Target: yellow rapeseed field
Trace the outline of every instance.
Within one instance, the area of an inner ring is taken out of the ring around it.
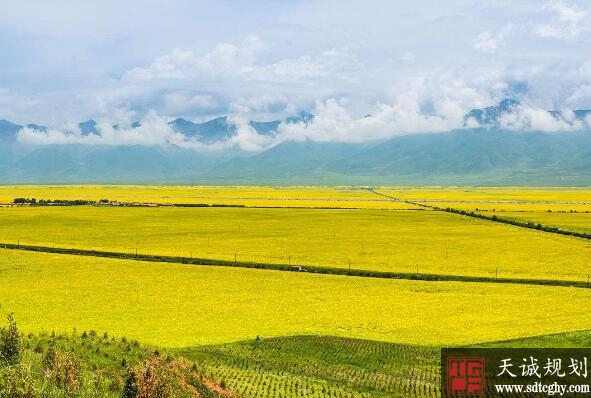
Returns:
[[[591,204],[577,204],[569,202],[560,203],[556,202],[483,202],[468,201],[464,202],[452,201],[444,202],[416,202],[440,208],[451,208],[470,211],[498,212],[500,217],[505,212],[518,212],[539,213],[551,211],[552,212],[564,212],[591,213]]]
[[[541,232],[442,212],[428,211],[328,210],[302,209],[202,208],[132,208],[78,206],[74,207],[22,207],[0,208],[0,242],[125,252],[130,253],[155,254],[286,264],[313,265],[371,270],[481,276],[554,279],[585,280],[591,271],[591,241]]]
[[[591,204],[591,188],[554,187],[556,188],[546,187],[541,188],[531,187],[414,187],[381,187],[375,189],[379,192],[385,193],[391,196],[407,200],[430,200],[434,201],[443,200],[457,201],[466,200],[497,201],[547,202],[577,202]]]
[[[185,204],[208,204],[241,205],[253,207],[323,207],[385,209],[412,209],[418,207],[402,202],[398,202],[376,195],[364,188],[344,187],[267,187],[245,186],[219,187],[209,186],[165,186],[113,185],[14,185],[12,186],[0,186],[0,204],[7,204],[20,197],[42,199],[88,200],[97,201],[101,199],[130,203]]]
[[[534,212],[561,211],[591,212],[591,189],[587,188],[526,188],[522,187],[510,188],[443,188],[380,188],[375,191],[391,197],[436,207],[445,208],[449,207],[457,209],[475,211],[530,211]]]
[[[591,233],[591,213],[550,212],[501,212],[496,214],[500,217],[528,222],[532,222],[536,224],[540,223],[545,226],[556,227],[564,230],[580,232]],[[490,213],[486,213],[485,214],[490,215]]]
[[[304,334],[319,334],[428,345],[454,345],[586,329],[591,328],[591,290],[585,289],[502,284],[405,281],[218,267],[165,264],[19,251],[0,249],[0,317],[13,311],[22,331],[69,333],[72,329],[103,332],[161,346],[175,347],[253,339],[258,335],[265,337]]]

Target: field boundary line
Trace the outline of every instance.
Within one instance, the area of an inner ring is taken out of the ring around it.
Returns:
[[[317,274],[349,276],[388,279],[449,282],[469,282],[519,284],[549,286],[585,288],[591,288],[589,280],[585,281],[546,279],[524,279],[497,277],[473,276],[401,272],[374,271],[368,270],[338,268],[308,265],[294,265],[223,260],[206,258],[142,254],[82,249],[53,247],[7,243],[0,243],[0,249],[6,249],[59,254],[133,260],[147,262],[154,262],[208,266],[220,266],[255,269]]]
[[[440,211],[458,215],[480,219],[519,227],[538,231],[591,240],[591,233],[580,232],[562,229],[557,227],[549,226],[531,221],[521,221],[497,216],[496,214],[491,216],[473,211],[468,211],[449,207],[445,208],[438,207],[412,201],[404,200],[405,203],[411,204],[436,211]],[[370,191],[378,195],[400,201],[400,199],[378,192],[371,188]]]

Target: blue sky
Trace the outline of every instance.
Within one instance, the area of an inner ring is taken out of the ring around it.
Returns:
[[[332,122],[337,139],[343,132],[340,126],[370,114],[388,113],[387,133],[453,129],[468,109],[492,104],[505,97],[517,97],[530,108],[591,109],[591,1],[467,1],[315,0],[272,1],[268,0],[224,1],[77,1],[73,0],[39,1],[22,0],[4,3],[0,15],[0,117],[20,122],[38,122],[63,130],[87,118],[123,123],[150,117],[172,118],[180,116],[197,121],[226,113],[241,118],[267,120],[304,110],[331,114],[322,128],[329,131]]]

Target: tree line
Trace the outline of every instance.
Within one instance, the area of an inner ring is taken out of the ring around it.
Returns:
[[[51,205],[60,206],[88,205],[101,204],[107,204],[111,202],[107,199],[101,199],[98,201],[78,199],[73,200],[61,199],[57,199],[53,200],[49,199],[45,199],[27,198],[20,197],[14,199],[12,203],[15,204],[27,204],[35,206],[53,206]]]
[[[500,217],[495,214],[491,216],[476,212],[457,209],[446,207],[448,208],[443,208],[433,207],[434,209],[444,211],[449,213],[458,214],[470,217],[491,221],[503,223],[526,228],[547,232],[570,236],[573,236],[587,239],[591,239],[591,233],[564,230],[557,227],[549,226],[539,223],[535,223],[531,221],[521,221],[513,219]]]

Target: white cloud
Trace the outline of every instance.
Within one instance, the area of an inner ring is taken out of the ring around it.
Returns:
[[[259,152],[285,141],[347,142],[358,143],[391,138],[397,136],[419,133],[439,133],[463,127],[467,101],[472,103],[479,94],[459,81],[444,81],[448,85],[440,87],[439,92],[425,98],[424,94],[434,82],[427,80],[415,82],[414,91],[408,91],[396,98],[392,104],[378,103],[369,115],[356,116],[347,108],[345,100],[333,98],[318,102],[314,110],[315,117],[311,122],[281,123],[275,134],[260,134],[250,125],[249,107],[234,103],[234,114],[228,117],[228,122],[236,128],[234,134],[220,141],[209,144],[205,144],[176,132],[167,124],[166,120],[152,111],[141,121],[141,126],[136,128],[124,127],[116,129],[107,121],[97,124],[98,134],[83,135],[77,128],[62,130],[51,129],[45,132],[24,128],[18,133],[18,140],[23,143],[41,145],[68,144],[128,146],[133,145],[163,146],[174,145],[182,148],[215,151],[236,148],[251,152]],[[576,118],[574,112],[568,109],[561,110],[561,117],[554,117],[545,109],[520,105],[500,118],[500,126],[511,131],[531,131],[554,132],[577,131],[591,128],[591,117],[584,121]],[[477,127],[469,121],[467,127]],[[429,103],[428,111],[422,108]]]
[[[343,65],[343,61],[350,62],[349,56],[346,51],[333,49],[322,52],[316,56],[306,55],[295,58],[281,59],[275,62],[263,63],[258,62],[257,56],[265,47],[261,39],[255,36],[250,36],[240,45],[225,43],[217,45],[213,51],[200,55],[191,50],[175,49],[168,54],[160,56],[148,67],[135,68],[125,73],[122,81],[129,82],[160,80],[203,80],[209,77],[250,80],[266,82],[289,82],[326,76]]]
[[[473,47],[477,50],[488,53],[492,53],[496,51],[497,47],[497,39],[493,37],[491,33],[487,31],[481,33],[473,40]]]
[[[397,105],[378,104],[371,115],[354,117],[337,99],[330,99],[317,105],[315,119],[310,123],[301,122],[292,124],[283,124],[279,126],[278,141],[289,140],[300,141],[306,139],[323,142],[364,142],[374,140],[391,138],[395,136],[416,133],[447,131],[460,125],[456,120],[452,120],[440,115],[424,115],[416,106],[401,103]]]
[[[196,111],[202,113],[210,110],[214,110],[221,106],[217,99],[214,96],[206,94],[197,94],[190,92],[180,90],[178,91],[172,91],[164,94],[162,112],[166,114],[179,115],[190,115]]]
[[[505,128],[516,131],[538,131],[551,133],[558,132],[579,131],[584,129],[588,129],[590,125],[583,120],[577,119],[572,111],[568,109],[561,110],[561,117],[555,117],[546,110],[538,108],[519,105],[514,112],[503,115],[500,121],[500,125]]]
[[[580,97],[584,90],[575,90],[590,83],[588,73],[575,73],[582,62],[591,41],[591,5],[588,0],[562,0],[549,2],[536,0],[493,2],[458,0],[437,8],[432,1],[402,3],[383,0],[364,2],[344,0],[336,7],[327,1],[274,2],[249,2],[248,7],[236,7],[225,1],[182,1],[169,3],[107,0],[90,5],[68,0],[62,4],[50,6],[38,1],[35,7],[20,7],[17,2],[8,2],[0,14],[0,36],[6,44],[0,62],[0,90],[0,117],[23,123],[33,122],[57,126],[90,118],[103,119],[119,109],[135,112],[138,120],[151,108],[161,115],[199,119],[227,113],[230,104],[264,102],[257,119],[275,118],[287,108],[310,109],[316,101],[324,102],[330,98],[347,98],[347,107],[355,114],[369,113],[374,103],[394,104],[390,95],[392,87],[427,74],[456,74],[485,94],[476,80],[487,80],[492,85],[511,78],[528,82],[530,100],[538,106],[576,106],[568,101],[572,96],[580,107],[591,108],[591,98]],[[138,7],[142,7],[142,18],[127,19]],[[488,78],[496,72],[498,78]]]
[[[230,74],[243,74],[248,73],[252,70],[255,60],[256,53],[261,50],[262,46],[260,39],[255,36],[249,36],[241,46],[225,43],[219,44],[212,51],[200,56],[189,50],[173,49],[171,53],[160,56],[147,68],[135,68],[125,73],[123,80],[132,80],[177,79],[189,79],[204,73],[209,75]]]
[[[147,67],[135,68],[125,73],[119,83],[130,94],[127,98],[115,95],[113,99],[117,107],[128,106],[134,109],[158,109],[159,113],[175,117],[196,118],[231,113],[233,103],[247,104],[253,116],[261,120],[285,117],[290,109],[297,112],[303,109],[309,109],[316,101],[345,93],[358,92],[358,87],[369,93],[368,82],[359,78],[362,67],[356,55],[346,48],[331,48],[312,54],[293,56],[273,57],[261,39],[253,36],[238,45],[225,43],[217,45],[212,51],[200,53],[192,50],[176,49],[165,55],[158,57]],[[373,80],[372,76],[364,75]]]
[[[390,138],[399,135],[448,131],[462,126],[464,116],[474,103],[484,102],[485,98],[474,89],[466,85],[464,81],[445,76],[416,79],[398,88],[397,92],[390,104],[378,103],[369,115],[353,116],[342,101],[331,99],[318,103],[314,112],[316,116],[311,123],[282,124],[279,129],[277,140],[300,140],[356,142]]]
[[[18,141],[25,144],[46,145],[78,144],[85,145],[130,146],[134,145],[153,146],[161,146],[174,145],[182,148],[193,149],[221,150],[236,147],[246,151],[261,151],[274,143],[274,137],[257,134],[250,124],[249,119],[242,115],[236,115],[229,117],[228,122],[234,125],[236,129],[235,134],[224,140],[210,144],[204,144],[194,139],[190,139],[182,134],[177,132],[168,124],[166,119],[151,111],[141,121],[139,127],[124,126],[116,128],[110,123],[105,121],[99,122],[96,126],[98,133],[83,135],[77,126],[70,126],[64,130],[51,129],[45,132],[25,127],[20,130],[17,136]]]
[[[517,32],[523,28],[517,29],[513,23],[508,23],[503,26],[495,33],[488,31],[484,31],[478,34],[472,43],[474,49],[486,53],[494,53]]]
[[[591,82],[589,83],[583,84],[575,89],[566,101],[567,105],[574,107],[578,107],[578,105],[582,105],[588,102],[591,98]]]
[[[413,133],[445,131],[462,126],[465,113],[471,109],[495,104],[506,96],[516,96],[511,82],[522,81],[527,89],[521,95],[534,105],[503,120],[506,128],[551,131],[578,128],[580,123],[551,119],[543,109],[555,106],[576,109],[589,107],[591,99],[590,61],[576,51],[576,59],[561,51],[565,43],[540,39],[532,33],[532,27],[547,37],[578,39],[589,30],[589,9],[560,1],[551,3],[541,12],[536,4],[513,10],[528,10],[513,20],[509,10],[485,23],[469,24],[462,18],[430,20],[430,31],[424,36],[418,33],[414,20],[397,25],[398,37],[408,38],[408,45],[401,46],[389,39],[356,32],[342,39],[319,43],[308,43],[295,50],[268,34],[264,43],[258,36],[248,36],[239,44],[225,43],[229,37],[218,38],[206,50],[160,48],[147,58],[154,60],[125,72],[120,70],[110,76],[124,76],[96,89],[78,90],[74,96],[68,90],[45,96],[0,89],[0,106],[6,113],[0,117],[19,116],[18,122],[50,123],[55,127],[46,134],[23,130],[20,140],[39,143],[75,143],[117,145],[177,145],[189,148],[222,149],[232,147],[257,151],[287,139],[300,140],[359,142]],[[238,133],[224,141],[207,146],[172,132],[165,122],[178,116],[196,120],[228,113]],[[247,120],[270,120],[295,114],[302,110],[310,110],[317,115],[313,123],[281,126],[276,137],[256,134]],[[77,121],[93,117],[102,121],[100,135],[84,136],[76,131]],[[142,118],[142,128],[112,130],[112,123],[126,125]],[[456,38],[445,27],[464,31],[468,39],[455,46]],[[22,119],[25,114],[50,115],[48,120]],[[471,36],[473,49],[496,56],[483,56],[467,50]],[[302,28],[311,37],[324,34],[309,27]],[[190,48],[195,43],[167,41],[179,47]],[[290,31],[287,43],[298,40]],[[486,8],[487,17],[494,14],[494,8]],[[442,34],[434,42],[434,31]]]
[[[407,63],[414,64],[416,61],[415,55],[411,52],[407,52],[402,55],[401,60]]]
[[[591,6],[583,7],[570,4],[564,1],[551,1],[544,7],[551,12],[552,16],[549,22],[537,25],[536,32],[539,36],[567,40],[575,39],[583,34],[591,32]]]
[[[182,134],[177,133],[168,125],[166,121],[154,112],[150,112],[141,121],[141,125],[136,128],[126,127],[114,128],[110,122],[101,122],[97,124],[98,134],[93,134],[83,135],[78,128],[72,128],[68,130],[60,130],[50,129],[46,132],[38,131],[28,128],[24,128],[19,131],[17,138],[19,142],[23,143],[41,145],[70,144],[101,145],[115,145],[119,146],[140,145],[180,145],[188,141]]]
[[[496,100],[490,96],[490,87],[505,87],[504,82],[493,84],[488,80],[469,83],[453,75],[443,74],[411,79],[392,88],[390,97],[373,105],[368,114],[355,112],[346,97],[319,100],[312,111],[316,117],[311,122],[281,123],[276,133],[269,135],[258,134],[250,124],[254,114],[266,110],[279,99],[273,96],[265,96],[231,103],[228,121],[236,127],[233,135],[215,143],[205,144],[175,132],[167,123],[167,119],[151,111],[141,121],[141,127],[133,129],[128,127],[114,129],[109,121],[104,121],[98,124],[99,134],[83,135],[74,127],[64,130],[50,130],[46,133],[25,129],[19,133],[20,142],[40,144],[60,144],[73,143],[93,145],[176,145],[183,148],[217,150],[236,148],[246,151],[260,151],[284,141],[295,141],[310,140],[322,142],[364,142],[390,138],[405,134],[442,132],[464,127],[464,116],[471,108],[492,105]],[[532,130],[550,132],[579,130],[590,126],[575,118],[572,112],[565,108],[561,118],[555,118],[544,109],[530,106],[518,106],[514,112],[503,116],[500,122],[502,127],[515,131]],[[186,93],[171,96],[181,104],[187,101],[191,102],[193,97]],[[209,98],[198,97],[195,102],[204,101],[204,106],[210,102]],[[296,109],[288,103],[284,107],[293,114]],[[130,122],[133,117],[121,112]]]
[[[223,145],[232,147],[236,146],[245,151],[260,151],[267,148],[275,142],[275,137],[258,134],[254,128],[250,124],[250,120],[246,117],[242,115],[237,116],[228,117],[228,121],[236,126],[236,133],[227,140],[223,142]]]

